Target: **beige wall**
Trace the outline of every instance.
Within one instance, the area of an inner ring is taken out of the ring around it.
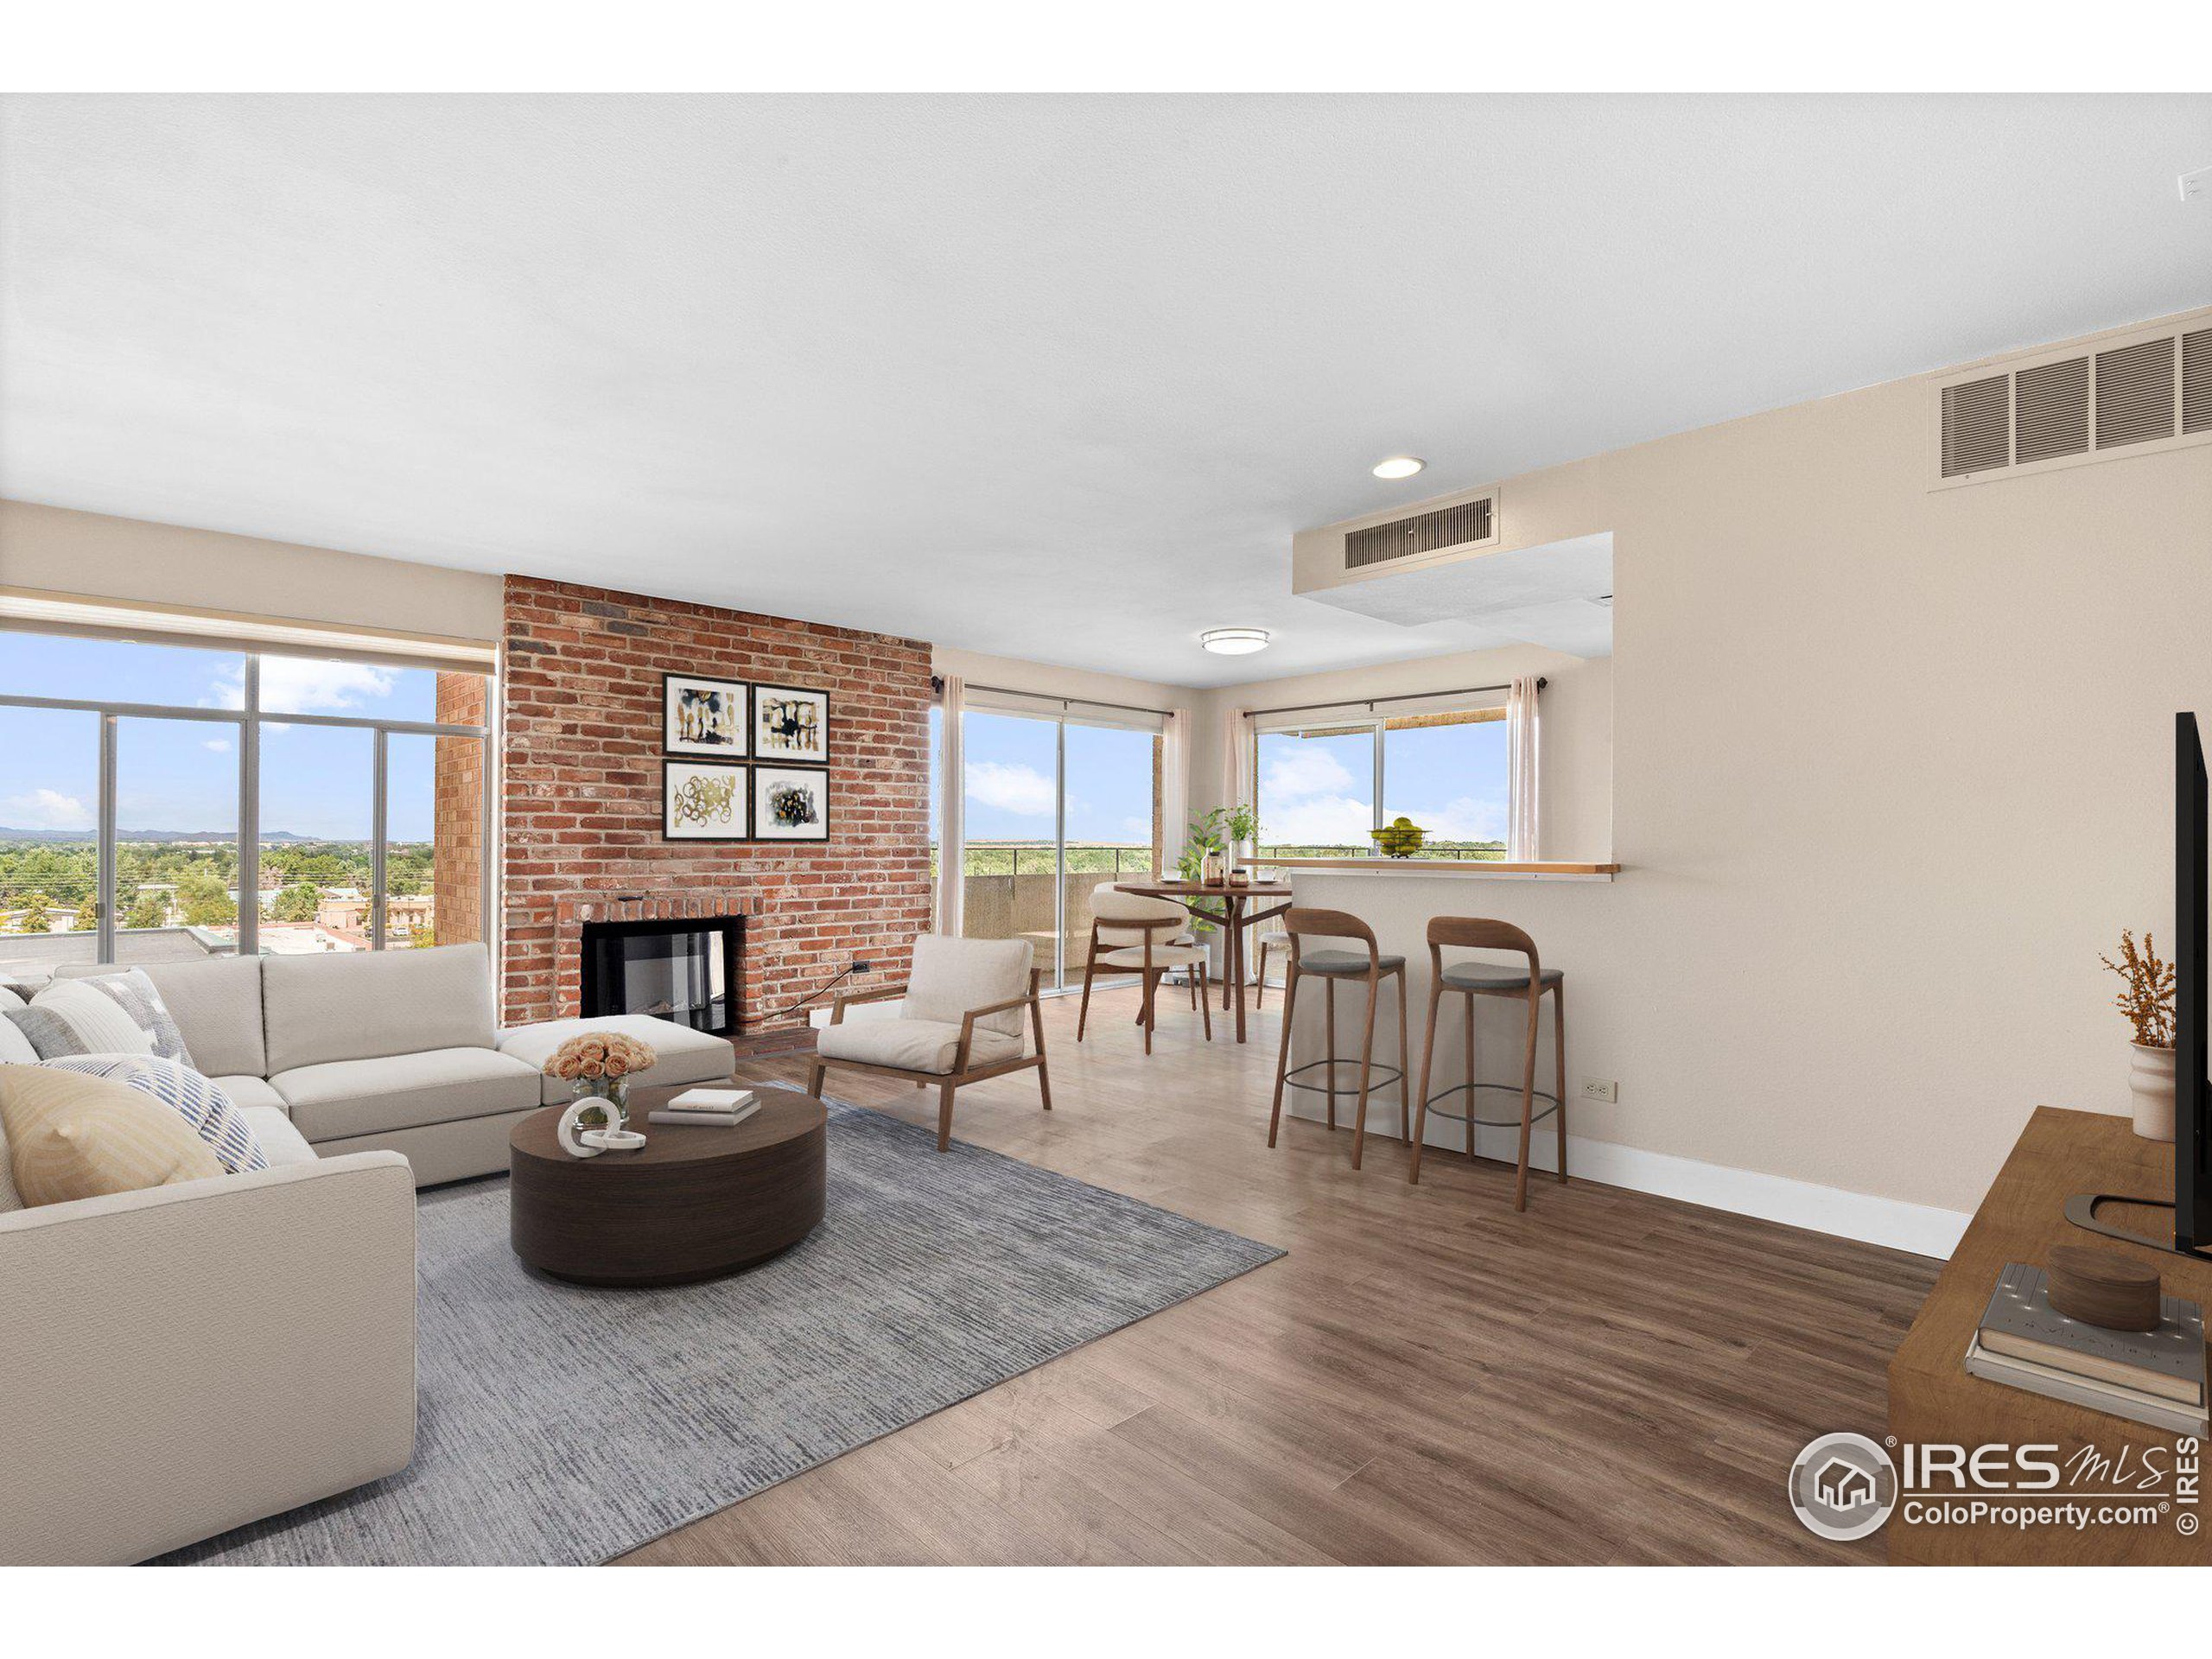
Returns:
[[[2122,1111],[2126,1033],[2096,958],[2127,925],[2167,936],[2171,923],[2171,733],[2176,710],[2212,709],[2212,448],[2139,456],[1964,488],[1930,492],[1928,384],[1910,380],[1770,413],[1508,481],[1510,545],[1610,530],[1615,536],[1613,849],[1628,870],[1612,885],[1455,884],[1441,905],[1478,902],[1572,948],[1554,958],[1586,988],[1574,998],[1570,1074],[1619,1078],[1619,1104],[1577,1107],[1577,1133],[1680,1156],[1958,1210],[1975,1205],[2035,1103]]]
[[[1199,811],[1223,800],[1224,721],[1229,709],[1405,696],[1432,691],[1497,683],[1524,673],[1541,675],[1549,682],[1541,697],[1541,773],[1540,782],[1540,851],[1545,859],[1605,861],[1612,858],[1612,670],[1609,658],[1583,659],[1533,645],[1448,655],[1392,664],[1288,677],[1205,691],[1195,720],[1192,795]]]
[[[1155,709],[1197,709],[1200,692],[1158,683],[974,652],[939,645],[932,648],[932,673],[956,675],[972,683],[1001,686],[1047,696],[1095,700]]]
[[[0,500],[0,585],[247,615],[485,640],[499,638],[501,578],[498,576],[25,503]]]

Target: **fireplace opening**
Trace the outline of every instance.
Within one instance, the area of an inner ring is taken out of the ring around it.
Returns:
[[[582,923],[580,1014],[588,1018],[636,1014],[657,1016],[715,1035],[735,1035],[741,1018],[742,916]]]

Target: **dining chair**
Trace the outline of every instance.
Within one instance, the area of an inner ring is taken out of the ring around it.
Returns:
[[[1142,983],[1138,1023],[1142,1027],[1145,1053],[1151,1054],[1159,985],[1167,972],[1180,969],[1192,976],[1193,995],[1207,1040],[1211,1041],[1211,1017],[1208,988],[1208,952],[1190,938],[1191,912],[1175,900],[1122,892],[1114,883],[1099,884],[1091,895],[1092,918],[1086,955],[1077,1040],[1084,1040],[1093,982],[1098,971],[1139,973]]]

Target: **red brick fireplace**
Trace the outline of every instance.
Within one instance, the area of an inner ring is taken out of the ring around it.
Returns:
[[[929,925],[928,769],[929,646],[912,639],[510,575],[505,594],[502,1018],[509,1024],[576,1013],[582,920],[738,914],[746,916],[743,1020],[748,1030],[804,1021],[779,1012],[863,956],[874,965],[861,985],[903,980],[912,938]],[[821,845],[668,842],[661,835],[662,677],[666,671],[827,688],[830,697],[831,840]]]

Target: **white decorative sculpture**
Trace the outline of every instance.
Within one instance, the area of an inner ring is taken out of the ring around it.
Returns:
[[[587,1144],[580,1139],[578,1120],[588,1112],[605,1118],[605,1101],[585,1096],[571,1103],[563,1114],[556,1128],[556,1137],[563,1150],[577,1159],[587,1159],[599,1155],[605,1147]]]

